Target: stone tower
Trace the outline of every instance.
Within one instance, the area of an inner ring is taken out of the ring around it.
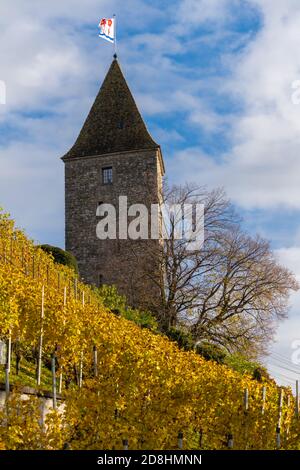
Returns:
[[[125,294],[132,306],[147,306],[147,299],[157,295],[157,288],[146,272],[154,273],[157,268],[154,257],[159,240],[143,239],[120,239],[118,229],[116,239],[100,240],[96,235],[96,229],[99,219],[96,213],[101,204],[112,204],[117,210],[117,228],[119,220],[119,196],[128,197],[128,207],[134,204],[145,204],[150,210],[150,205],[159,203],[164,167],[160,146],[155,143],[148,131],[136,105],[116,58],[112,63],[104,81],[79,135],[74,145],[62,159],[65,164],[65,224],[66,250],[74,254],[78,262],[80,275],[86,283],[97,285],[108,284],[116,285],[120,293]]]

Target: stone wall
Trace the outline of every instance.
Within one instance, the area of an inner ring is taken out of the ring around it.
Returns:
[[[31,387],[23,387],[20,389],[16,389],[21,396],[21,399],[26,400],[31,396],[35,396],[41,399],[41,422],[44,423],[47,414],[53,407],[53,396],[51,392],[43,391],[45,392],[39,392],[35,389]],[[6,398],[5,385],[6,384],[0,383],[0,409],[5,405]],[[61,395],[57,394],[57,409],[62,413],[64,409],[64,404]],[[10,392],[13,392],[15,390],[13,385],[10,385]]]
[[[148,207],[159,202],[159,194],[161,190],[162,174],[162,165],[159,149],[109,154],[93,157],[71,157],[65,160],[66,228],[66,249],[74,254],[78,262],[80,274],[85,282],[97,285],[101,282],[107,284],[115,284],[121,293],[125,293],[133,306],[145,306],[146,298],[157,295],[157,287],[144,276],[145,266],[151,271],[155,272],[154,257],[149,256],[152,245],[154,254],[158,242],[150,240],[99,240],[96,235],[96,226],[100,219],[95,215],[99,203],[108,203],[114,205],[118,211],[119,196],[128,196],[128,206],[135,204],[144,204]],[[102,170],[106,167],[113,167],[113,183],[104,185],[102,181]]]

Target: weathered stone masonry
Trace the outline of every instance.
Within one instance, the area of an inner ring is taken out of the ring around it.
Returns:
[[[159,203],[164,166],[160,148],[153,140],[147,130],[120,69],[118,62],[114,60],[86,121],[74,146],[62,159],[65,163],[66,249],[74,254],[78,261],[80,274],[87,283],[98,285],[102,283],[115,284],[121,292],[126,294],[133,305],[144,306],[147,296],[156,294],[155,286],[143,276],[143,263],[149,263],[149,247],[151,243],[160,243],[149,240],[99,240],[96,236],[97,217],[96,212],[98,205],[104,203],[112,204],[118,209],[118,196],[128,196],[128,205],[144,203],[150,209],[150,204]],[[113,184],[103,184],[102,169],[111,166],[113,174]]]

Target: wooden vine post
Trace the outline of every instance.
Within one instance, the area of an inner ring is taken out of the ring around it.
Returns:
[[[8,339],[6,343],[6,354],[5,373],[5,391],[6,401],[8,400],[10,392],[10,380],[11,360],[11,349],[12,345],[11,340],[11,329],[9,332]]]
[[[266,386],[264,386],[262,392],[262,405],[261,414],[263,415],[265,414],[266,398],[266,393],[267,391]]]
[[[178,449],[183,449],[183,434],[184,433],[180,432],[178,434]]]
[[[297,380],[296,383],[296,396],[295,409],[295,413],[297,420],[299,417],[299,380]]]
[[[60,368],[59,383],[59,393],[63,392],[62,391],[63,376],[62,372],[62,368]],[[67,288],[65,285],[64,288],[63,301],[64,311],[67,303]],[[65,328],[65,315],[63,318],[63,325]]]
[[[244,436],[245,444],[245,450],[247,450],[248,446],[248,439],[249,435],[248,422],[249,402],[249,391],[247,387],[244,391],[244,409],[245,427],[245,432]]]
[[[83,355],[83,351],[81,351],[81,354],[79,368],[79,388],[83,387],[82,386],[83,376],[83,360],[84,356]],[[82,293],[82,305],[84,308],[85,304],[85,299],[84,290]]]
[[[279,402],[279,406],[278,421],[276,431],[276,443],[277,449],[280,449],[281,445],[281,428],[282,416],[283,404],[284,392],[282,388],[280,389]]]
[[[37,385],[40,386],[41,382],[41,374],[42,362],[43,342],[43,331],[44,311],[45,290],[44,286],[42,286],[41,302],[41,306],[40,327],[40,334],[39,343],[38,354],[37,375]]]
[[[57,401],[56,382],[56,357],[55,353],[53,353],[51,359],[51,363],[52,381],[52,387],[53,405],[53,409],[57,409]]]
[[[94,344],[93,351],[93,359],[94,373],[94,377],[98,377],[98,355],[97,348]]]

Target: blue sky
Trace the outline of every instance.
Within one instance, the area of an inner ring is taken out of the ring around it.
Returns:
[[[243,217],[245,226],[252,234],[258,233],[270,239],[280,261],[293,270],[300,280],[300,155],[300,107],[291,103],[292,83],[300,78],[300,5],[298,0],[164,0],[147,2],[143,0],[85,0],[53,0],[49,2],[34,0],[2,0],[0,7],[0,79],[5,81],[7,88],[7,105],[0,105],[0,203],[35,240],[64,246],[64,193],[62,156],[74,142],[112,59],[113,47],[97,37],[97,25],[100,18],[116,13],[118,22],[118,54],[122,68],[151,133],[156,141],[162,145],[169,182],[195,181],[210,188],[223,186]],[[292,342],[300,337],[300,293],[292,296],[290,319],[280,326],[273,356],[268,360],[275,367],[277,354],[290,358]],[[277,369],[278,374],[294,379],[294,374]]]

